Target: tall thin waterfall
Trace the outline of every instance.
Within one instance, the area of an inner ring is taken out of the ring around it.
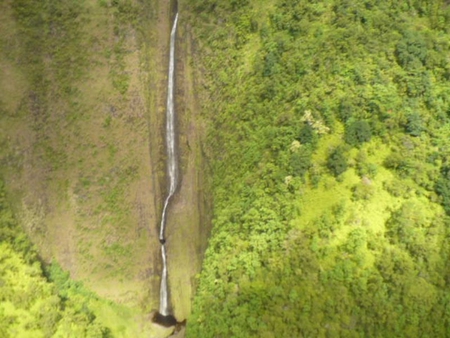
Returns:
[[[160,290],[160,307],[159,312],[165,316],[169,314],[168,285],[167,257],[165,243],[165,230],[167,213],[167,209],[170,201],[176,190],[178,182],[178,166],[175,139],[175,121],[174,98],[174,90],[175,48],[175,41],[178,18],[178,12],[175,17],[170,36],[170,47],[169,64],[167,102],[166,121],[166,135],[167,157],[167,170],[169,181],[169,187],[168,194],[165,200],[161,219],[159,239],[161,244],[161,252],[163,265]]]

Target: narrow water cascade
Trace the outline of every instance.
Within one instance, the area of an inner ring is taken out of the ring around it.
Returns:
[[[159,311],[162,316],[169,316],[169,302],[168,281],[167,258],[165,231],[166,226],[167,212],[170,201],[176,191],[178,182],[178,161],[176,148],[175,121],[174,95],[175,71],[175,45],[178,17],[178,13],[176,13],[171,32],[170,39],[169,67],[168,78],[167,96],[166,125],[167,168],[169,182],[168,193],[164,203],[161,220],[159,238],[161,245],[161,253],[163,266],[162,270],[160,290],[160,306]]]

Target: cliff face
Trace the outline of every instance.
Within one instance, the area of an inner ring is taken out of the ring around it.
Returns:
[[[1,135],[1,173],[5,180],[8,194],[22,225],[46,262],[55,260],[75,278],[106,298],[148,311],[158,307],[160,268],[158,233],[161,205],[165,192],[164,129],[167,62],[171,7],[167,2],[109,1],[67,1],[63,3],[47,5],[39,1],[11,1],[0,3],[0,67],[5,75],[0,78],[0,126],[6,132]],[[169,216],[168,226],[169,268],[174,310],[177,316],[184,318],[189,314],[194,274],[198,272],[206,238],[205,183],[202,177],[201,134],[193,88],[195,83],[189,64],[190,46],[188,28],[182,25],[180,32],[177,101],[179,112],[179,141],[182,170],[182,181]]]
[[[184,3],[179,3],[180,24],[178,32],[176,86],[178,129],[181,171],[182,172],[179,190],[173,201],[167,227],[169,258],[169,284],[175,317],[179,320],[186,319],[191,312],[191,302],[196,287],[195,276],[200,270],[210,230],[210,222],[212,211],[212,202],[209,194],[210,188],[209,171],[204,154],[207,148],[205,137],[206,123],[200,114],[201,110],[201,100],[198,89],[201,84],[202,75],[193,65],[195,58],[194,42],[187,14],[184,8]]]

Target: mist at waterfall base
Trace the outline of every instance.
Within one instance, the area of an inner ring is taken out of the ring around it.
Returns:
[[[179,324],[174,316],[169,313],[168,269],[167,268],[167,257],[165,231],[168,206],[177,188],[178,180],[178,162],[176,150],[174,95],[175,55],[175,41],[178,19],[178,13],[176,13],[171,32],[170,39],[169,66],[167,94],[166,127],[167,166],[167,171],[169,182],[168,193],[164,203],[161,219],[159,238],[161,245],[161,254],[163,266],[161,275],[160,294],[160,303],[159,312],[155,312],[152,318],[153,322],[163,326],[170,327]]]

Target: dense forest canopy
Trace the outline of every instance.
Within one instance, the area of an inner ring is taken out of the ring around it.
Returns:
[[[209,121],[210,160],[213,167],[214,223],[188,331],[188,337],[440,337],[450,335],[449,251],[450,177],[450,7],[445,1],[332,0],[317,1],[190,0],[191,21],[199,43],[199,68],[203,73],[206,100],[202,102],[205,119]]]

